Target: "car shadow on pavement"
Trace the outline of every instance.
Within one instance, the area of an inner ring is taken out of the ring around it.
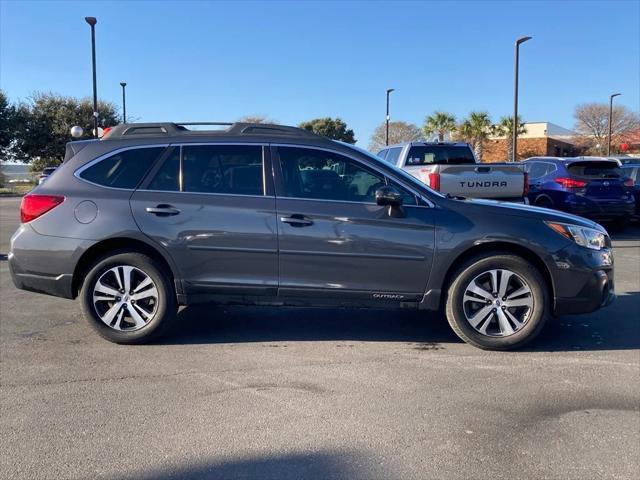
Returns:
[[[612,305],[588,315],[562,316],[551,320],[539,337],[529,345],[524,347],[524,351],[569,351],[592,350],[624,350],[640,348],[640,292],[632,292],[618,296]]]
[[[286,454],[213,461],[209,463],[197,463],[187,466],[172,466],[166,469],[159,469],[151,471],[138,471],[129,475],[125,474],[114,477],[119,479],[160,480],[179,479],[183,480],[218,479],[240,479],[280,480],[305,478],[314,479],[350,479],[389,478],[374,461],[356,453],[337,451],[333,452],[311,452]],[[366,465],[376,465],[375,469]]]
[[[425,312],[357,309],[225,306],[210,304],[188,306],[179,312],[177,321],[172,329],[160,342],[170,344],[229,343],[292,341],[351,341],[410,342],[422,349],[438,349],[440,344],[461,342],[451,330],[443,317]]]
[[[412,344],[418,350],[436,350],[444,348],[446,344],[461,343],[442,315],[427,312],[354,309],[224,306],[212,304],[192,305],[181,310],[174,326],[159,342],[163,344],[196,344],[303,341],[339,341],[404,342]],[[619,296],[611,306],[588,315],[564,316],[550,319],[541,335],[529,345],[524,347],[521,351],[532,351],[624,350],[640,348],[640,291]]]

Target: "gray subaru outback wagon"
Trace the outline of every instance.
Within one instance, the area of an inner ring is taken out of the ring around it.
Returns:
[[[447,197],[431,190],[407,173],[354,146],[336,142],[301,129],[276,125],[233,123],[215,130],[191,130],[189,123],[119,124],[100,140],[69,142],[63,164],[21,201],[21,225],[12,238],[8,264],[16,287],[72,299],[78,297],[89,323],[106,339],[120,343],[144,343],[156,337],[176,318],[178,306],[205,301],[279,305],[338,306],[443,310],[453,330],[466,342],[487,350],[516,348],[535,338],[550,315],[591,312],[614,300],[613,263],[610,238],[600,225],[585,219],[542,208],[489,201]]]

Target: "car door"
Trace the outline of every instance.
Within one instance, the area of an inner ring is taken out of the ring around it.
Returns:
[[[391,212],[389,208],[378,206],[375,201],[375,190],[391,181],[383,174],[360,160],[334,152],[306,147],[279,146],[273,149],[276,183],[279,242],[279,296],[297,296],[332,297],[346,300],[405,301],[420,301],[424,293],[432,261],[434,243],[433,210],[426,206],[418,206],[415,195],[405,190],[405,205],[400,212]]]
[[[275,295],[277,291],[277,233],[275,203],[271,175],[266,176],[269,149],[261,145],[235,145],[221,144],[173,146],[173,148],[133,195],[130,201],[133,214],[141,230],[158,244],[166,248],[180,270],[185,291],[189,294],[242,294]]]

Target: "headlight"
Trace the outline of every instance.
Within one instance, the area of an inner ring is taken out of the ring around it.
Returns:
[[[553,222],[544,222],[553,230],[581,246],[595,250],[601,250],[607,246],[607,235],[599,230],[581,226],[569,224]]]

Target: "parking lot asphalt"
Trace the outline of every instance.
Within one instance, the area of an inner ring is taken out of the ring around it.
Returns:
[[[0,478],[86,479],[315,478],[473,478],[628,479],[640,475],[640,228],[635,226],[614,237],[618,300],[610,307],[589,315],[560,317],[550,324],[535,343],[523,351],[505,353],[480,351],[457,340],[441,316],[415,312],[198,306],[182,309],[174,332],[157,345],[119,346],[103,341],[87,326],[76,302],[16,290],[12,285],[5,256],[0,257],[0,433]],[[7,255],[10,237],[18,223],[18,198],[0,198],[0,255]]]

